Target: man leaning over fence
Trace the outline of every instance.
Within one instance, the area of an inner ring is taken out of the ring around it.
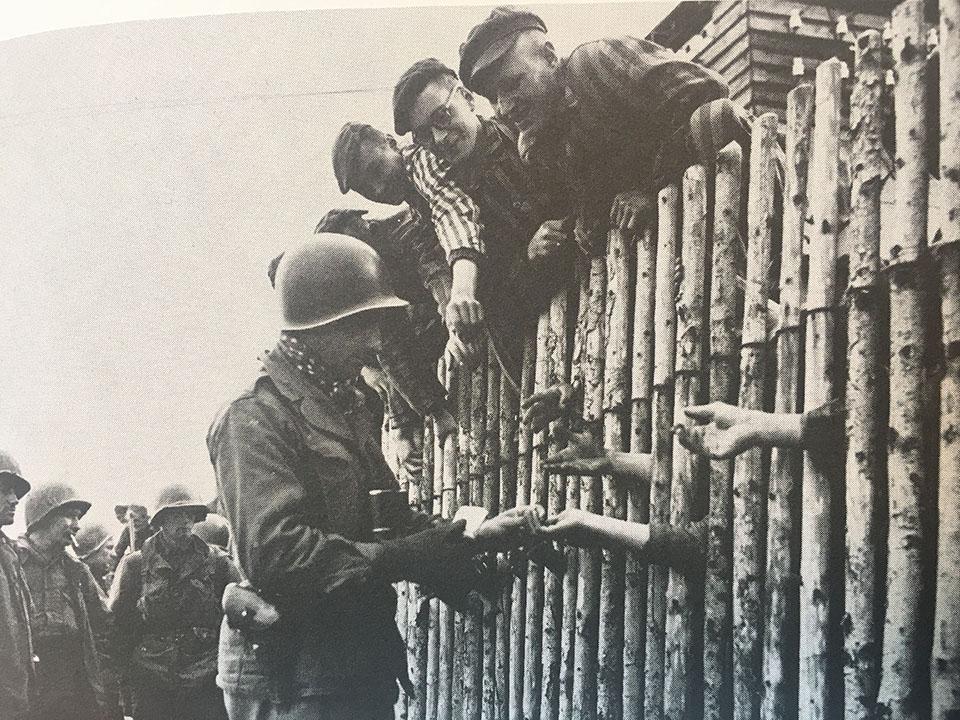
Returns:
[[[504,121],[518,130],[518,149],[524,160],[564,168],[576,211],[578,240],[593,254],[604,252],[608,227],[635,231],[650,210],[650,195],[679,176],[688,165],[698,162],[712,163],[717,151],[733,140],[749,151],[750,123],[744,110],[727,100],[728,86],[715,72],[679,58],[675,53],[650,41],[626,36],[606,38],[578,46],[565,60],[558,57],[541,18],[528,11],[501,7],[472,29],[460,50],[460,75],[466,87],[491,101]]]
[[[562,179],[555,170],[524,164],[517,151],[515,133],[500,121],[478,116],[472,94],[460,83],[455,72],[436,59],[430,58],[415,63],[401,76],[395,88],[393,102],[395,129],[400,136],[412,131],[415,147],[407,157],[408,171],[418,192],[428,201],[436,232],[452,269],[451,298],[446,310],[446,323],[451,332],[451,351],[471,363],[476,361],[480,328],[486,324],[508,380],[518,388],[522,328],[540,314],[569,278],[572,255],[568,229],[562,221],[567,212]]]

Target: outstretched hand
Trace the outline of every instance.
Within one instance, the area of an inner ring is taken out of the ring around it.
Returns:
[[[547,457],[542,463],[542,467],[547,473],[592,476],[612,474],[613,470],[612,460],[610,454],[593,436],[590,432],[576,432],[560,429],[555,434],[555,440],[560,443],[567,442],[566,447],[555,454]]]
[[[520,405],[523,412],[522,422],[526,425],[530,426],[533,432],[539,432],[545,429],[552,421],[560,418],[569,412],[573,397],[573,387],[567,383],[559,383],[543,391],[534,394],[524,400]]]
[[[684,408],[685,415],[697,424],[678,424],[673,428],[681,445],[690,452],[706,455],[714,459],[724,459],[733,457],[762,443],[765,436],[765,423],[764,419],[767,414],[760,411],[746,409],[725,403],[715,402],[705,405]]]
[[[589,546],[595,543],[595,527],[599,516],[581,509],[569,508],[552,517],[548,517],[540,534],[544,538],[561,540],[572,545],[583,547]]]
[[[508,549],[521,545],[530,538],[538,537],[542,529],[542,524],[546,518],[546,512],[542,506],[534,504],[510,509],[503,512],[496,516],[485,521],[476,532],[476,540],[485,545],[500,549]]]

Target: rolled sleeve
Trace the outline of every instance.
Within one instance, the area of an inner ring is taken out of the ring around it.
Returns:
[[[234,402],[218,421],[207,440],[223,503],[234,534],[237,560],[250,582],[268,594],[282,596],[328,594],[347,584],[359,583],[369,579],[378,550],[376,544],[353,542],[337,534],[327,533],[303,522],[301,510],[308,499],[303,479],[295,472],[301,460],[292,442],[283,410],[248,396]],[[311,482],[325,480],[311,472]]]

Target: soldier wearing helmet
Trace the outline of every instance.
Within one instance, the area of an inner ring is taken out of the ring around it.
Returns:
[[[0,647],[4,648],[0,655],[0,717],[20,720],[27,716],[29,694],[33,673],[33,654],[30,624],[30,594],[14,543],[7,537],[2,528],[13,523],[15,511],[20,501],[30,490],[30,485],[22,476],[19,465],[9,454],[0,450]]]
[[[120,637],[138,639],[134,644],[118,648],[132,700],[132,715],[137,720],[215,720],[226,717],[221,694],[215,683],[222,594],[227,584],[241,580],[235,567],[226,554],[212,548],[193,533],[194,525],[206,519],[208,507],[196,501],[186,487],[175,483],[161,491],[151,523],[157,531],[143,543],[142,549],[124,556],[118,568],[109,603]]]
[[[103,592],[87,566],[66,550],[74,545],[80,519],[91,506],[70,485],[55,483],[36,488],[28,496],[25,508],[26,534],[18,540],[17,549],[33,601],[31,624],[35,654],[39,659],[36,698],[29,717],[37,719],[66,718],[84,720],[102,717],[101,701],[103,696],[100,663],[95,636],[102,636],[106,628],[107,614]]]
[[[472,557],[476,548],[463,537],[463,523],[438,522],[414,512],[403,502],[391,517],[386,536],[373,532],[371,491],[398,491],[398,485],[382,454],[378,428],[364,408],[354,384],[359,371],[382,348],[383,326],[407,305],[390,288],[382,260],[368,245],[352,237],[321,233],[286,251],[277,268],[276,284],[283,316],[279,344],[263,358],[263,371],[251,388],[219,412],[206,439],[218,481],[219,498],[233,533],[236,559],[248,581],[280,613],[266,640],[250,641],[226,620],[221,632],[218,678],[231,719],[283,717],[392,718],[398,680],[406,681],[406,652],[395,623],[396,597],[390,583],[403,579],[432,585],[452,600],[462,600],[477,582]]]

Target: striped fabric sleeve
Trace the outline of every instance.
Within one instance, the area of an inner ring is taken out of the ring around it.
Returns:
[[[443,248],[451,266],[457,259],[466,258],[476,261],[486,252],[480,233],[479,209],[476,203],[450,176],[450,168],[429,151],[419,147],[407,156],[408,173],[416,189],[428,202],[438,241]]]

